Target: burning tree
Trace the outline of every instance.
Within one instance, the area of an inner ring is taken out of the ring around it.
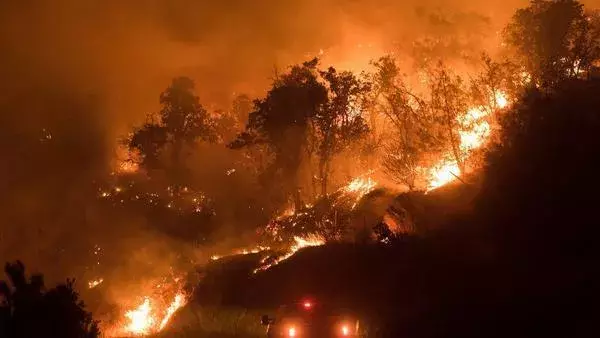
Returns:
[[[375,96],[377,103],[377,108],[394,127],[394,133],[390,135],[390,140],[386,146],[386,153],[383,164],[387,172],[398,182],[406,185],[411,190],[415,188],[418,179],[422,174],[421,170],[426,152],[432,151],[440,146],[435,144],[436,140],[431,133],[434,126],[434,120],[429,112],[427,103],[420,97],[409,90],[400,77],[400,70],[394,59],[390,56],[386,56],[375,62],[376,72],[373,77]]]
[[[133,151],[139,155],[138,164],[148,171],[161,168],[160,153],[167,141],[167,136],[166,129],[162,126],[154,122],[152,116],[148,116],[148,121],[142,126],[136,129],[124,143],[128,147],[130,151]]]
[[[346,71],[339,73],[332,66],[326,71],[321,71],[320,74],[325,81],[329,90],[329,96],[327,101],[312,119],[318,135],[319,177],[321,184],[321,195],[326,196],[330,170],[330,165],[334,155],[342,151],[352,142],[358,139],[368,131],[368,127],[361,113],[367,96],[370,90],[370,85],[356,77],[353,73]]]
[[[255,101],[254,110],[250,115],[246,129],[229,147],[238,148],[267,144],[274,155],[273,161],[262,175],[271,187],[274,180],[282,185],[281,189],[284,193],[284,199],[293,195],[294,203],[298,209],[302,206],[299,190],[299,170],[304,159],[309,158],[316,152],[319,159],[319,177],[321,184],[321,194],[326,195],[331,169],[330,165],[334,156],[346,148],[350,143],[366,133],[368,128],[361,114],[364,98],[370,89],[369,85],[350,72],[338,72],[333,68],[323,71],[318,70],[318,58],[292,67],[290,72],[278,77],[264,99]]]
[[[456,163],[459,171],[464,173],[464,155],[461,149],[461,139],[459,133],[461,126],[458,118],[467,111],[469,107],[468,103],[469,101],[468,94],[465,89],[463,81],[460,77],[453,74],[440,62],[437,67],[430,71],[430,96],[429,109],[435,120],[438,128],[435,128],[429,131],[434,134],[438,141],[446,145],[450,150],[451,160]],[[452,173],[457,176],[460,173]]]

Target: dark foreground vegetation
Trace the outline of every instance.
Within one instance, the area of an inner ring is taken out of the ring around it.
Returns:
[[[63,337],[96,338],[100,336],[98,323],[92,319],[92,314],[85,310],[84,305],[75,289],[74,280],[67,280],[66,284],[61,284],[52,288],[47,288],[44,284],[43,275],[33,275],[28,277],[25,272],[25,266],[21,262],[7,263],[4,270],[11,283],[0,281],[0,338],[29,338],[40,337],[59,338]]]

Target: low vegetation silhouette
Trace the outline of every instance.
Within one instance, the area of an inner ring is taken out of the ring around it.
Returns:
[[[97,322],[93,320],[91,313],[87,312],[75,289],[74,280],[69,280],[52,288],[45,288],[43,275],[33,275],[28,277],[25,272],[25,267],[22,262],[18,261],[13,263],[7,263],[4,269],[9,281],[0,281],[0,336],[8,338],[96,338],[101,337]]]

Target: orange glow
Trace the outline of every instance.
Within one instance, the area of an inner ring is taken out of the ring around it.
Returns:
[[[430,169],[430,175],[431,179],[429,185],[428,190],[432,190],[442,186],[456,179],[456,176],[460,176],[460,170],[456,161],[443,161],[436,166]]]
[[[471,152],[483,146],[489,138],[491,134],[491,127],[489,123],[486,119],[491,112],[487,109],[483,107],[473,107],[457,118],[460,128],[458,132],[460,139],[460,143],[459,147],[461,152],[460,156],[462,161],[469,157]],[[442,160],[427,170],[429,177],[429,181],[427,191],[435,189],[453,181],[462,174],[457,161],[451,154],[445,154]],[[510,101],[506,93],[498,91],[490,98],[490,102],[495,107],[502,109],[508,106]]]
[[[295,327],[290,327],[288,330],[288,336],[291,337],[295,337],[297,333]]]
[[[135,309],[126,312],[125,315],[130,321],[126,327],[126,331],[132,334],[137,335],[144,335],[149,333],[151,328],[154,323],[154,319],[151,315],[151,307],[149,298],[145,297],[144,302]]]
[[[125,312],[125,317],[127,318],[128,322],[123,329],[116,329],[115,336],[125,333],[135,335],[145,335],[158,332],[165,328],[176,311],[185,305],[186,301],[184,293],[178,292],[168,306],[167,306],[162,310],[159,302],[151,299],[150,297],[144,297],[144,301],[137,307],[131,310]]]
[[[463,152],[467,152],[480,147],[487,139],[491,132],[491,128],[488,122],[484,120],[487,114],[482,108],[473,108],[464,115],[459,118],[460,124],[464,126],[459,132],[460,140],[460,147]]]
[[[500,108],[504,108],[508,106],[509,102],[509,100],[506,94],[500,91],[495,93],[495,97],[496,105]]]
[[[235,250],[232,253],[223,255],[213,255],[211,256],[211,260],[215,261],[223,258],[232,256],[241,255],[256,254],[261,252],[270,250],[270,247],[266,246],[259,246],[261,245],[251,248],[247,248]]]
[[[366,178],[361,177],[357,177],[351,181],[348,185],[344,187],[344,190],[349,193],[359,193],[363,195],[369,192],[376,186],[376,182],[373,181],[370,177]]]
[[[347,325],[343,325],[341,328],[341,332],[342,336],[348,336],[350,334],[350,330],[348,326]]]
[[[168,308],[164,317],[161,322],[159,326],[159,330],[162,330],[167,324],[175,312],[179,309],[184,305],[185,305],[185,298],[183,294],[180,293],[175,296],[175,298]]]
[[[169,278],[162,278],[158,280],[152,280],[139,287],[141,296],[130,298],[126,294],[125,298],[117,299],[118,304],[125,304],[122,309],[123,317],[115,323],[102,329],[107,337],[140,336],[153,335],[165,329],[168,325],[177,311],[183,307],[187,302],[187,296],[183,289],[183,279],[179,276],[173,276]]]
[[[368,176],[374,171],[370,171],[363,175],[357,177],[352,180],[345,186],[340,189],[340,191],[347,195],[351,194],[355,195],[353,204],[350,208],[354,209],[360,200],[367,194],[374,190],[378,183]]]

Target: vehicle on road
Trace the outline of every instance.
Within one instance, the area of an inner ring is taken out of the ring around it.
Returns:
[[[300,302],[284,305],[279,308],[274,318],[271,318],[266,315],[262,316],[261,323],[267,327],[267,338],[296,337],[317,337],[321,338],[330,337],[359,337],[360,329],[359,320],[348,311],[326,304],[319,303],[312,300],[304,300]]]

